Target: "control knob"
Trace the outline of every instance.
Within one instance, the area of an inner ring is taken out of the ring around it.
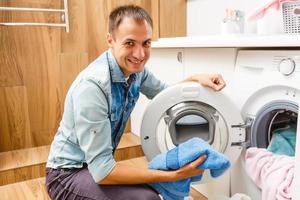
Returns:
[[[284,75],[287,76],[291,75],[295,70],[296,65],[294,60],[290,58],[284,58],[286,59],[282,59],[279,64],[278,67],[279,72]]]

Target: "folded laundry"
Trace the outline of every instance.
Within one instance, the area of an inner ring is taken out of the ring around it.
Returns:
[[[150,169],[169,170],[176,170],[193,161],[201,156],[206,154],[207,156],[206,160],[197,168],[202,169],[209,169],[211,177],[217,177],[222,175],[230,166],[230,161],[222,154],[213,149],[208,143],[203,140],[199,138],[193,138],[180,144],[176,147],[164,153],[158,155],[152,159],[148,166]],[[190,189],[190,183],[193,182],[202,180],[202,175],[201,175],[190,178],[184,179],[178,181],[172,182],[162,182],[154,183],[150,184],[154,189],[162,195],[165,200],[183,200],[185,196],[188,196]]]
[[[275,154],[281,155],[294,156],[295,154],[296,133],[296,126],[294,125],[288,125],[287,127],[281,128],[274,131],[273,132],[271,141],[267,149],[267,150],[272,152]]]
[[[283,155],[275,155],[265,149],[261,148],[252,147],[252,148],[247,149],[245,156],[245,165],[247,173],[255,183],[262,191],[262,200],[269,200],[273,199],[284,200],[291,200],[291,186],[293,181],[294,171],[294,157],[287,156]]]

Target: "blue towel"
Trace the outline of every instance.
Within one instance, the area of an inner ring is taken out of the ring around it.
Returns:
[[[181,144],[169,151],[158,155],[151,160],[148,166],[150,169],[169,170],[174,170],[178,169],[200,157],[202,155],[206,154],[207,156],[206,160],[197,168],[202,169],[209,169],[211,177],[217,177],[223,174],[230,166],[230,161],[222,154],[213,149],[208,143],[203,140],[199,138],[193,138]],[[155,190],[163,196],[164,200],[183,200],[185,196],[189,196],[190,186],[191,182],[199,181],[202,179],[202,175],[201,175],[190,178],[184,179],[178,181],[172,182],[162,182],[154,183],[150,184]]]
[[[273,130],[272,138],[270,144],[267,149],[269,151],[274,153],[274,154],[291,156],[295,156],[295,152],[296,132],[296,128],[294,125],[290,125],[285,128],[278,129],[274,131]]]

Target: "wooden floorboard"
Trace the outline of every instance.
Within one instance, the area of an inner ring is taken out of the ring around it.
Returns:
[[[50,199],[47,193],[45,185],[45,178],[37,178],[39,179],[35,179],[17,183],[5,185],[0,187],[1,200],[50,200]]]
[[[28,166],[37,165],[35,164],[45,163],[47,160],[50,147],[48,144],[47,146],[43,146],[25,149],[6,152],[4,152],[0,153],[0,161],[1,159],[0,166],[0,171],[2,171],[20,168]]]

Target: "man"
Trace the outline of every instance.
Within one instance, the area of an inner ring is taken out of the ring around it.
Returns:
[[[137,6],[130,5],[119,7],[112,11],[109,17],[109,33],[106,38],[110,48],[81,72],[71,86],[66,97],[64,113],[59,128],[52,144],[47,164],[47,172],[46,183],[50,197],[54,199],[78,199],[133,200],[137,199],[152,200],[160,199],[157,193],[145,183],[174,181],[203,173],[203,171],[196,168],[205,160],[205,156],[199,158],[193,162],[176,171],[164,171],[145,169],[141,169],[114,162],[113,153],[117,146],[133,107],[139,96],[139,92],[144,93],[147,97],[152,98],[167,86],[152,75],[144,66],[150,55],[152,31],[152,20],[145,10]],[[220,75],[196,75],[183,81],[196,81],[217,91],[221,90],[226,85]]]

